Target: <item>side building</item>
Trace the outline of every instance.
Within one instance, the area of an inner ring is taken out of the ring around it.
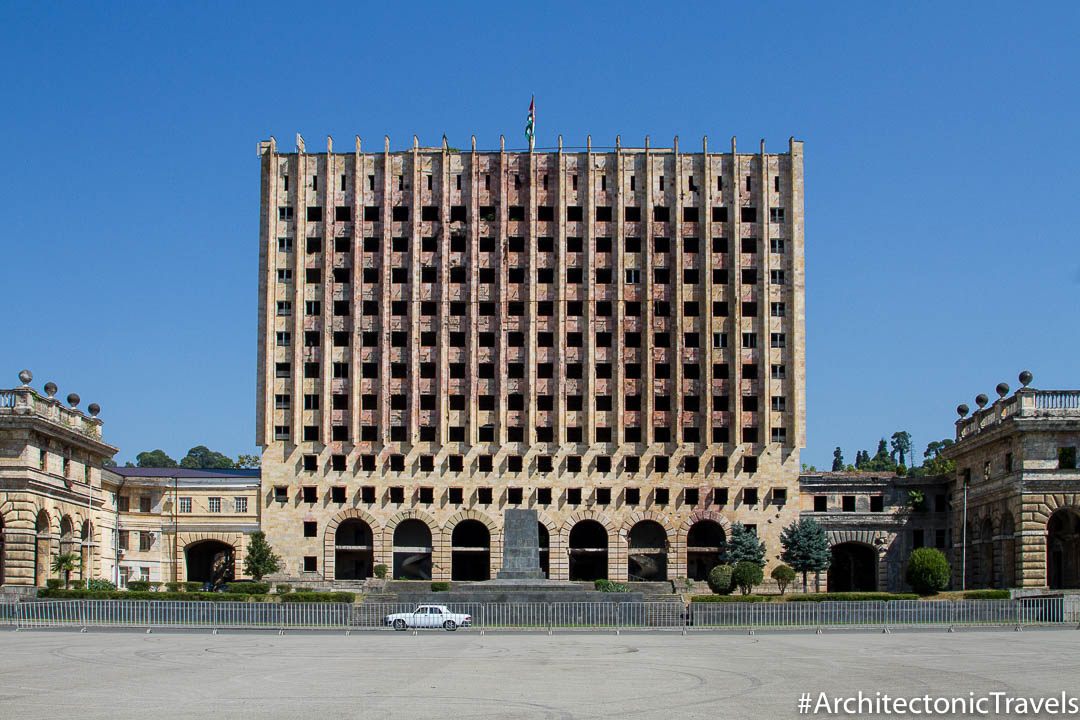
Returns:
[[[800,478],[801,517],[813,519],[825,529],[832,551],[832,566],[816,580],[814,590],[834,592],[866,592],[879,591],[900,592],[908,590],[904,578],[908,558],[913,550],[920,547],[938,548],[952,561],[952,515],[954,507],[953,476],[899,477],[892,473],[846,472],[803,474]]]
[[[352,151],[307,153],[300,138],[295,152],[280,152],[274,139],[259,144],[261,166],[257,442],[263,449],[262,524],[293,581],[360,580],[383,562],[396,578],[485,579],[501,566],[502,511],[514,507],[535,508],[550,578],[654,579],[704,576],[736,521],[754,527],[767,544],[770,565],[777,562],[779,529],[798,517],[799,449],[805,445],[803,149],[794,139],[783,154],[724,152],[684,152],[679,147],[587,148],[485,152],[413,146],[410,150]]]
[[[80,561],[72,579],[106,576],[112,571],[112,559],[104,550],[108,543],[110,529],[96,522],[107,502],[103,484],[103,463],[118,451],[102,440],[98,404],[90,403],[87,414],[77,409],[82,399],[75,393],[67,395],[67,406],[56,397],[57,387],[52,381],[44,385],[44,395],[29,387],[34,375],[25,369],[19,373],[20,386],[0,391],[0,591],[7,594],[29,592],[36,586],[44,586],[46,579],[57,575],[51,569],[53,559],[59,555],[77,555]]]
[[[1076,462],[1080,441],[1080,390],[1038,390],[1031,388],[1032,374],[1026,371],[1019,375],[1021,387],[1010,396],[1007,383],[997,385],[998,399],[991,404],[984,393],[975,398],[977,410],[969,416],[966,404],[957,407],[956,441],[942,453],[956,462],[957,470],[953,493],[961,502],[954,503],[953,534],[956,557],[954,564],[954,587],[1080,588],[1080,468]]]

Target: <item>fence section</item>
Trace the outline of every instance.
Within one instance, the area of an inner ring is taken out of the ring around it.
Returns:
[[[598,602],[455,604],[444,606],[421,606],[398,604],[254,603],[167,601],[84,600],[34,601],[0,606],[0,624],[13,623],[20,629],[75,627],[319,630],[486,630],[582,631],[750,629],[787,628],[795,629],[984,626],[1080,623],[1080,604],[1066,604],[1062,597],[1030,597],[1008,600],[938,601],[802,602],[754,603]]]

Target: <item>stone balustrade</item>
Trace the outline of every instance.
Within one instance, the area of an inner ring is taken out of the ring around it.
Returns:
[[[956,441],[962,440],[991,429],[1014,417],[1029,418],[1041,418],[1080,419],[1080,390],[1059,391],[1055,390],[1037,390],[1021,387],[1013,396],[1001,399],[956,422]]]

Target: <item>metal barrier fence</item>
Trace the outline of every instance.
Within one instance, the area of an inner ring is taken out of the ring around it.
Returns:
[[[1080,623],[1080,604],[1066,605],[1062,597],[1032,597],[1007,600],[934,601],[800,602],[757,603],[591,602],[456,604],[433,606],[394,604],[280,603],[94,600],[42,600],[0,606],[0,623],[15,624],[18,629],[70,627],[169,628],[304,630],[416,630],[435,629],[478,631],[513,629],[524,631],[607,630],[615,632],[638,629],[687,631],[718,629],[817,628],[871,628],[991,626]],[[447,612],[429,611],[430,607],[446,608]]]

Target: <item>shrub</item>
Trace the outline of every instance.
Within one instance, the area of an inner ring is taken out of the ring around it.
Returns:
[[[190,581],[183,583],[187,592],[197,592],[202,591],[203,587],[203,583],[194,581]]]
[[[290,593],[292,589],[291,585],[287,584],[278,584],[275,588],[276,594],[282,595]]]
[[[594,589],[601,592],[622,593],[627,593],[631,592],[630,587],[624,584],[605,579],[598,579],[594,581]]]
[[[738,564],[732,573],[732,580],[733,584],[739,587],[743,595],[748,595],[755,585],[759,585],[763,582],[764,576],[762,568],[756,562],[743,561]]]
[[[153,591],[158,591],[164,583],[161,581],[150,581],[150,589]]]
[[[794,569],[786,565],[780,565],[772,570],[771,575],[772,579],[776,581],[782,596],[785,592],[787,587],[796,577],[796,573]]]
[[[430,587],[432,592],[443,592],[451,590],[451,583],[443,581],[437,582],[432,582]]]
[[[186,583],[182,582],[166,582],[165,587],[167,592],[182,592],[186,590]]]
[[[93,578],[88,581],[86,589],[92,591],[116,591],[117,589],[115,584],[108,580],[100,578]]]
[[[385,579],[388,573],[388,569],[387,565],[381,563],[375,565],[373,569],[374,576],[379,579]]]
[[[129,591],[142,592],[146,592],[150,590],[151,585],[149,581],[143,580],[129,580],[127,584],[127,588]]]
[[[355,594],[350,592],[296,592],[282,596],[281,602],[286,603],[302,603],[313,602],[336,603],[351,603],[355,602]]]
[[[57,578],[47,578],[46,581],[46,588],[51,590],[55,590],[60,589],[62,585],[62,581]]]
[[[223,593],[199,592],[170,592],[104,590],[98,591],[86,590],[40,589],[37,594],[38,598],[59,599],[130,600],[141,600],[162,601],[173,600],[219,602],[242,602],[248,599],[246,595]]]
[[[977,590],[967,591],[963,593],[963,599],[968,600],[981,600],[1008,599],[1012,596],[1008,590],[1000,589],[998,590]]]
[[[732,589],[732,576],[733,568],[729,565],[719,565],[712,568],[707,577],[707,584],[714,594],[725,595],[730,593]]]
[[[913,593],[858,592],[836,592],[834,593],[819,593],[795,595],[787,597],[788,602],[814,602],[837,601],[879,601],[902,600],[918,600],[919,596]]]
[[[230,593],[236,593],[256,595],[263,595],[268,593],[270,589],[270,584],[266,583],[245,581],[239,581],[237,582],[231,582],[226,584],[226,590]]]
[[[938,592],[947,586],[950,576],[950,565],[944,556],[938,549],[923,547],[914,550],[910,555],[905,576],[906,582],[920,594],[930,594]]]

